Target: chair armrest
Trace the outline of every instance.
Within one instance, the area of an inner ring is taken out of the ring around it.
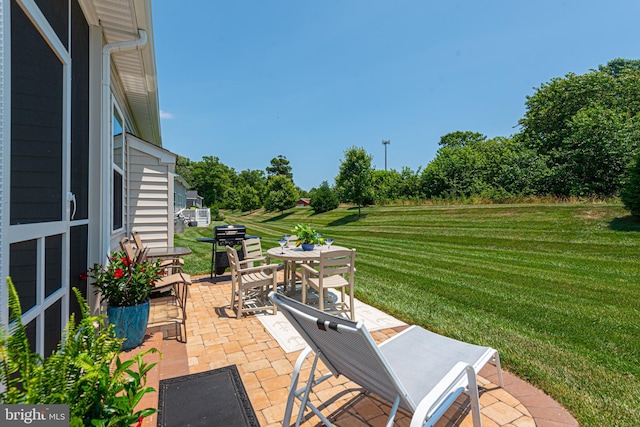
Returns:
[[[319,272],[307,264],[300,264],[301,270],[303,270],[303,274],[306,272],[312,274],[316,276],[320,273]]]
[[[237,269],[237,272],[242,274],[247,273],[258,272],[266,270],[272,270],[274,274],[276,273],[278,265],[276,264],[267,264],[269,265],[264,265],[253,267],[252,267]]]
[[[457,362],[454,366],[418,404],[411,420],[410,427],[422,427],[427,420],[427,425],[432,426],[446,411],[457,398],[461,394],[468,388],[471,400],[472,415],[475,426],[479,426],[479,404],[478,391],[475,371],[472,366],[463,362]]]
[[[266,258],[264,257],[257,257],[253,258],[246,258],[237,262],[240,264],[247,264],[251,262],[261,262],[266,261]]]

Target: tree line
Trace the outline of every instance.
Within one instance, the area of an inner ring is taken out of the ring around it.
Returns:
[[[282,211],[294,207],[299,197],[310,197],[312,209],[318,212],[334,209],[341,202],[363,206],[407,201],[444,200],[463,200],[476,197],[497,202],[502,202],[536,196],[603,198],[620,196],[626,207],[635,215],[640,215],[640,60],[615,59],[582,75],[570,73],[543,84],[526,98],[524,116],[518,121],[519,131],[509,137],[497,136],[492,138],[473,131],[454,131],[441,137],[435,158],[423,169],[375,170],[372,166],[373,157],[360,147],[354,146],[346,149],[334,183],[322,182],[320,186],[307,192],[295,186],[290,162],[282,155],[273,158],[265,170],[246,170],[239,173],[221,163],[217,157],[205,157],[198,163],[179,156],[175,171],[203,196],[205,205],[247,211],[263,207],[270,211]]]

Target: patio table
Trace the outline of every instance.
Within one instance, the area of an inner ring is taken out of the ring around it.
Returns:
[[[321,252],[329,250],[347,249],[347,248],[335,245],[331,245],[331,249],[326,245],[316,245],[313,250],[305,251],[300,247],[275,247],[267,250],[267,254],[269,258],[274,258],[282,260],[288,263],[289,277],[285,277],[285,292],[288,283],[292,292],[295,288],[296,281],[295,272],[295,267],[296,263],[305,263],[312,264],[319,261]]]
[[[167,246],[163,247],[150,247],[147,249],[146,256],[147,258],[154,259],[160,258],[161,259],[174,258],[183,256],[191,254],[192,252],[189,247],[185,246]]]

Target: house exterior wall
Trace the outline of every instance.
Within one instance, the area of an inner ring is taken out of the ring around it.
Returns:
[[[175,174],[174,181],[174,213],[177,214],[181,210],[187,208],[187,183],[179,176]]]
[[[30,341],[36,351],[46,355],[59,339],[70,312],[74,311],[73,285],[82,288],[95,314],[101,309],[98,298],[79,274],[95,263],[103,263],[111,250],[118,248],[120,239],[138,225],[155,229],[157,223],[164,222],[157,241],[171,245],[173,233],[173,155],[160,148],[157,90],[149,0],[0,0],[0,278],[0,321],[6,324],[8,314],[5,276],[20,277],[19,296],[26,309],[22,320],[34,334]],[[114,232],[112,225],[113,195],[113,105],[121,111],[125,131],[153,139],[150,144],[129,135],[124,142],[123,181],[123,226]],[[105,44],[142,40],[141,34],[149,34],[148,40],[126,51],[104,49]],[[34,130],[41,127],[46,138],[29,138]],[[147,203],[158,205],[158,211],[150,214]],[[57,110],[48,115],[42,113],[42,106]],[[157,185],[155,175],[164,175],[164,184]],[[119,14],[109,13],[117,3]],[[47,126],[61,130],[46,133]],[[45,207],[40,201],[54,200]],[[53,122],[43,125],[36,120]]]
[[[173,219],[174,213],[173,204],[175,155],[128,134],[128,184],[127,207],[129,222],[128,231],[139,231],[145,245],[152,247],[157,246],[169,246],[173,244]]]

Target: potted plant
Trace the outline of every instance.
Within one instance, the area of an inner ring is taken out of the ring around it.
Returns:
[[[313,249],[315,243],[321,244],[322,240],[319,235],[314,228],[307,224],[297,224],[291,232],[297,236],[296,247],[301,246],[303,250],[308,251]]]
[[[159,353],[155,347],[138,353],[129,360],[122,360],[119,355],[122,340],[116,338],[112,324],[105,327],[104,316],[91,316],[89,306],[76,287],[72,288],[80,307],[81,317],[76,321],[75,315],[71,316],[56,350],[45,358],[31,350],[27,329],[22,322],[22,312],[18,295],[11,279],[7,277],[7,297],[9,310],[8,329],[6,325],[0,325],[0,352],[2,359],[0,374],[0,404],[15,404],[46,405],[65,404],[69,406],[67,425],[76,426],[140,426],[145,417],[158,412],[153,406],[141,410],[139,404],[144,394],[156,391],[147,384],[147,374],[158,362],[148,363],[142,358],[151,353]],[[30,424],[26,418],[21,423],[14,420],[14,424]]]
[[[125,338],[122,347],[123,351],[134,348],[142,343],[147,328],[149,313],[149,296],[157,280],[165,274],[160,265],[160,261],[153,262],[134,260],[129,259],[124,252],[113,252],[107,265],[96,264],[84,274],[88,277],[95,279],[96,294],[101,293],[101,300],[107,303],[107,315],[110,324],[115,325],[116,337]]]

